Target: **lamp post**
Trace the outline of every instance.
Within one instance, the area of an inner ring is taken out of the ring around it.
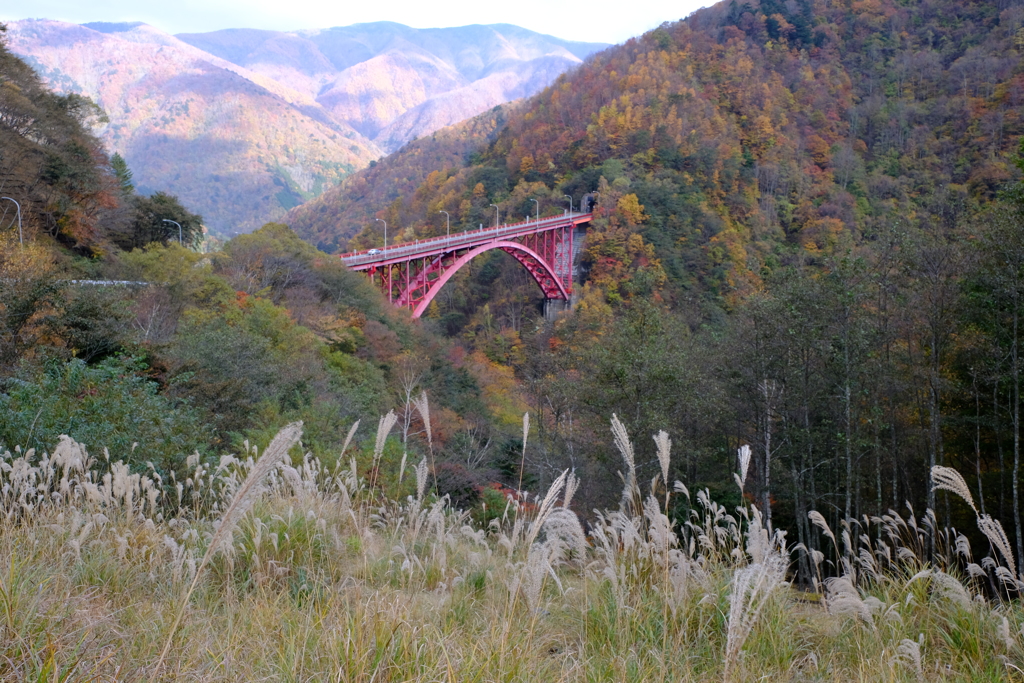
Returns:
[[[536,221],[539,225],[539,201],[531,198],[530,201],[534,202],[536,205]]]
[[[382,251],[382,256],[386,256],[387,236],[387,225],[386,220],[377,218],[375,220],[384,223],[384,243]]]
[[[0,200],[9,200],[16,204],[17,210],[17,215],[19,234],[19,241],[21,246],[23,246],[23,240],[22,225],[20,208],[20,204],[15,200],[9,197],[0,197]]]
[[[168,219],[163,219],[162,222],[175,224],[178,228],[179,232],[179,245],[183,245],[182,234],[182,230],[181,226],[178,222]]]
[[[438,212],[446,214],[446,246],[450,239],[450,216],[448,212],[443,210]]]
[[[596,191],[595,190],[592,194],[596,196],[599,199],[595,199],[595,209],[599,200],[600,192]]]
[[[499,225],[499,215],[500,217],[498,205],[494,204],[490,204],[490,206],[494,206],[496,210],[496,217],[495,228],[497,229]]]
[[[382,251],[382,258],[386,258],[387,234],[387,225],[386,220],[377,218],[375,220],[384,223],[384,245]],[[390,268],[385,264],[382,268],[387,268],[389,272],[388,282],[387,283],[389,304],[392,300],[392,295],[390,277]],[[384,274],[382,271],[382,283],[384,278]]]
[[[569,195],[562,195],[565,197],[570,200],[569,201],[569,213],[571,216],[572,210],[572,197]]]

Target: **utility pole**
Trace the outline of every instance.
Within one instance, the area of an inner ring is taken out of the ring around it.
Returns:
[[[391,276],[390,267],[385,264],[382,267],[387,269],[387,278],[386,276],[387,283],[389,304],[392,302],[392,292],[390,274]],[[386,220],[377,218],[375,220],[382,222],[384,225],[384,245],[382,251],[382,258],[386,260],[387,234],[387,225]],[[382,281],[385,276],[382,271]]]
[[[172,223],[178,227],[179,235],[179,245],[183,245],[182,234],[182,230],[181,226],[178,222],[168,219],[163,219],[162,222],[167,223]]]
[[[16,204],[17,210],[17,216],[19,235],[19,241],[21,246],[23,247],[23,242],[22,221],[21,217],[20,204],[15,200],[9,197],[0,197],[0,200],[7,200],[11,201]]]
[[[446,214],[446,246],[450,239],[450,216],[448,212],[442,210],[438,212]]]

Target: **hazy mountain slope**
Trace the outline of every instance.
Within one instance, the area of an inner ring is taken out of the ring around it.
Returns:
[[[337,183],[343,176],[406,142],[510,100],[532,94],[603,45],[565,41],[506,25],[420,30],[389,22],[294,33],[239,29],[173,37],[144,24],[99,22],[81,26],[46,20],[27,20],[11,24],[10,48],[37,68],[54,89],[88,95],[108,113],[111,123],[102,135],[109,148],[125,156],[141,189],[162,188],[176,193],[221,235],[249,231]]]
[[[421,233],[436,230],[436,210],[448,210],[458,226],[477,226],[490,203],[499,204],[502,214],[525,215],[536,196],[552,210],[564,192],[576,198],[599,188],[601,176],[612,186],[602,200],[635,193],[647,216],[641,227],[675,284],[721,297],[753,290],[763,270],[793,258],[809,258],[906,223],[949,224],[971,203],[986,201],[1015,171],[1007,161],[1024,129],[1024,85],[1020,49],[1024,7],[944,0],[855,2],[762,2],[722,3],[596,55],[519,108],[495,137],[472,154],[462,151],[463,165],[433,165],[413,145],[286,217],[300,232],[324,244],[339,242],[371,225],[374,215],[391,215],[395,226]],[[319,214],[337,217],[334,235],[325,234]],[[462,150],[466,138],[455,130],[445,137]],[[376,184],[391,185],[399,178],[406,185],[385,192]],[[444,171],[442,184],[430,179],[433,170]]]
[[[436,211],[457,202],[453,196],[438,200],[434,195],[441,188],[433,184],[440,182],[445,187],[457,187],[460,194],[465,182],[461,175],[471,173],[473,166],[467,166],[467,159],[478,150],[485,147],[503,127],[511,114],[524,106],[521,101],[497,107],[455,126],[449,126],[408,144],[400,151],[347,178],[340,186],[328,190],[320,197],[289,211],[283,219],[302,237],[328,252],[343,250],[349,239],[367,225],[375,224],[375,214],[389,205],[397,209],[385,218],[400,228],[433,219],[433,226],[444,232],[444,217],[436,213],[426,215],[421,206],[417,210],[414,221],[405,210],[408,196],[422,187],[421,196],[429,194],[437,206]],[[452,228],[458,230],[463,216],[452,209]],[[434,177],[433,183],[426,183],[428,176]]]
[[[7,49],[4,33],[0,33],[0,197],[4,197],[0,211],[0,370],[20,352],[36,345],[37,336],[27,331],[32,322],[34,301],[49,308],[59,288],[39,285],[39,281],[23,276],[44,277],[49,268],[33,244],[36,240],[58,243],[85,255],[108,247],[105,235],[108,225],[121,223],[119,183],[99,139],[92,133],[90,124],[100,115],[96,107],[77,94],[57,95],[45,87],[35,70]],[[12,252],[22,254],[17,263],[11,260]]]
[[[180,34],[178,38],[223,59],[302,91],[330,112],[333,117],[376,141],[385,151],[393,151],[409,140],[476,114],[498,104],[538,91],[589,54],[604,48],[606,44],[566,41],[509,25],[473,26],[436,29],[415,29],[388,21],[290,33],[236,29],[200,34]],[[391,125],[408,113],[407,122]],[[421,106],[430,113],[414,111]]]
[[[407,51],[387,53],[375,56],[344,71],[325,87],[317,100],[335,119],[349,122],[363,134],[372,139],[387,123],[428,98],[431,92],[442,92],[446,96],[463,85],[463,81],[451,66],[427,53]]]
[[[204,217],[211,229],[221,233],[248,232],[331,185],[379,154],[376,146],[351,129],[322,115],[316,118],[309,116],[316,103],[270,79],[212,56],[147,26],[102,26],[108,33],[59,22],[36,20],[12,23],[9,38],[10,50],[25,57],[55,89],[88,95],[104,109],[111,121],[101,135],[111,149],[118,151],[127,159],[140,189],[169,189]]]
[[[513,69],[492,73],[458,89],[433,97],[410,109],[389,123],[377,133],[374,139],[382,149],[396,149],[406,142],[428,134],[454,122],[462,121],[505,102],[533,94],[533,83],[552,83],[565,69],[564,60],[558,57],[542,57],[518,64]]]

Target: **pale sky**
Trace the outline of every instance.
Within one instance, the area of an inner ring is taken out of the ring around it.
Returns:
[[[675,2],[660,0],[595,0],[588,2],[561,0],[478,0],[453,2],[414,0],[384,0],[356,2],[316,0],[172,0],[161,2],[130,0],[33,0],[27,3],[0,1],[0,22],[31,18],[45,18],[77,23],[97,21],[142,21],[168,33],[203,32],[227,28],[258,28],[284,31],[323,28],[375,21],[392,21],[418,28],[448,27],[475,24],[509,23],[560,38],[583,41],[618,43],[656,27],[665,21],[677,21],[702,6],[712,4],[714,0],[682,0]]]

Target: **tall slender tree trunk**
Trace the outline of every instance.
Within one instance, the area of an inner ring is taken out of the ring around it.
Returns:
[[[798,541],[807,549],[808,536],[806,527],[807,511],[802,493],[802,483],[801,466],[796,457],[792,457],[791,475],[793,479],[794,509],[796,517]],[[806,552],[801,552],[799,556],[798,567],[798,581],[805,584],[810,581],[810,568]]]
[[[801,409],[803,419],[804,437],[806,450],[800,449],[800,457],[792,457],[797,529],[799,542],[804,544],[804,548],[813,548],[812,535],[809,528],[808,513],[815,505],[813,498],[813,483],[810,488],[812,497],[809,503],[803,491],[805,478],[809,471],[812,482],[814,477],[813,462],[813,441],[811,436],[808,400],[809,390],[809,363],[808,354],[805,349],[803,353],[803,388],[802,392],[803,402]],[[806,553],[800,553],[799,571],[805,584],[811,582],[812,570]]]
[[[980,512],[985,515],[985,508],[982,481],[981,466],[981,423],[980,400],[980,391],[977,385],[977,374],[975,373],[972,377],[973,390],[976,404],[975,454],[975,462]]]
[[[890,372],[890,376],[887,386],[887,407],[889,416],[890,442],[889,448],[891,463],[891,497],[893,510],[898,509],[899,501],[899,484],[898,480],[899,464],[897,421],[895,402],[895,392],[891,375],[894,366],[891,360],[891,346],[887,339],[886,346],[886,365]]]
[[[817,501],[816,486],[817,470],[813,456],[813,447],[809,442],[808,447],[808,452],[810,473],[809,482],[809,510],[818,509]],[[813,533],[812,539],[816,543],[818,535]],[[806,421],[808,432],[809,434],[809,416]],[[818,549],[816,544],[815,549]]]
[[[1017,566],[1021,566],[1024,559],[1024,542],[1022,534],[1019,500],[1020,442],[1020,377],[1018,339],[1019,317],[1019,289],[1015,277],[1013,292],[1013,298],[1012,329],[1013,337],[1011,345],[1011,361],[1013,385],[1013,409],[1012,413],[1013,441],[1013,456],[1014,460],[1012,486],[1012,494],[1013,512],[1016,536]]]
[[[851,396],[851,388],[847,380],[844,390],[844,397],[845,429],[844,440],[846,479],[846,486],[845,507],[844,512],[846,519],[850,519],[852,514],[852,499],[854,486],[853,479],[852,447],[851,440],[851,410],[850,406]]]
[[[853,497],[855,488],[852,453],[852,414],[851,359],[850,346],[851,342],[850,325],[851,310],[848,305],[844,310],[843,337],[843,363],[844,383],[843,390],[844,412],[844,450],[846,475],[844,515],[846,519],[851,519],[853,515]]]
[[[994,420],[993,424],[994,436],[996,442],[999,467],[1000,482],[999,495],[999,517],[1001,520],[1006,518],[1005,509],[1005,459],[1000,424],[1001,424],[998,405],[999,385],[999,378],[997,374],[993,388],[993,412]]]
[[[763,437],[764,452],[763,457],[763,490],[762,507],[766,525],[771,523],[772,514],[771,507],[771,470],[773,413],[777,396],[776,392],[777,386],[775,382],[765,378],[761,384],[761,389],[764,400],[764,414]]]
[[[876,397],[874,409],[875,418],[874,423],[874,447],[876,463],[876,487],[875,514],[880,517],[883,513],[882,503],[883,495],[882,470],[882,452],[880,426],[881,419],[881,412],[877,404],[877,397]]]
[[[771,505],[770,482],[771,450],[772,429],[770,415],[769,413],[766,417],[764,428],[764,457],[763,462],[764,466],[763,477],[764,481],[763,502],[763,507],[766,525],[771,523]]]
[[[937,334],[933,327],[930,336],[930,352],[931,352],[928,394],[929,432],[929,463],[928,474],[929,480],[931,471],[938,463],[940,432],[938,373],[938,345]],[[936,513],[936,496],[934,488],[928,484],[927,507]]]

